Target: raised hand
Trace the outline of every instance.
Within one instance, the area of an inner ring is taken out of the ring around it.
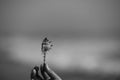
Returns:
[[[44,64],[40,66],[40,70],[41,76],[39,74],[39,67],[35,66],[37,67],[34,67],[31,73],[31,80],[62,80],[56,73],[49,68],[47,64],[44,63]]]

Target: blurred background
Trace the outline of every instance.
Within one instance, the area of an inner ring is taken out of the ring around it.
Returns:
[[[52,40],[54,45],[52,49],[47,56],[47,63],[49,64],[50,68],[54,70],[63,80],[119,80],[120,78],[120,0],[0,0],[0,80],[30,80],[30,73],[32,68],[36,65],[42,64],[43,57],[42,57],[40,49],[43,38],[47,36],[51,40]]]

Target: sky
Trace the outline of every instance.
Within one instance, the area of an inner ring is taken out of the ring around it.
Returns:
[[[47,36],[49,39],[53,41],[53,46],[52,50],[48,53],[47,57],[47,61],[51,67],[55,68],[55,69],[68,72],[71,70],[76,70],[80,71],[82,70],[80,69],[94,72],[99,72],[99,71],[107,73],[112,73],[116,72],[119,73],[120,71],[120,46],[119,35],[120,27],[119,29],[120,24],[119,19],[120,21],[120,8],[119,10],[120,5],[120,1],[118,0],[62,0],[10,0],[12,1],[6,0],[1,0],[0,3],[0,12],[1,10],[0,17],[0,22],[1,20],[0,29],[0,51],[1,51],[0,55],[1,60],[0,62],[3,69],[3,71],[5,71],[6,65],[8,66],[12,65],[8,63],[16,62],[14,63],[16,64],[20,64],[26,66],[30,68],[32,66],[41,64],[43,59],[41,54],[40,47],[43,38]],[[3,76],[5,77],[6,72]]]

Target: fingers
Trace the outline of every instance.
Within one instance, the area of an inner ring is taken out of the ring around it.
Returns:
[[[40,68],[41,74],[43,78],[43,79],[48,80],[49,78],[45,72],[43,65],[41,65]]]
[[[39,68],[40,67],[36,66],[32,69],[30,77],[31,79],[32,80],[42,80],[41,76],[38,74]]]
[[[47,64],[44,64],[43,66],[46,73],[50,76],[51,80],[62,80],[56,73],[49,68]]]

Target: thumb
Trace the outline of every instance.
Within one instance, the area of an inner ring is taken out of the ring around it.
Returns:
[[[51,70],[47,64],[44,64],[44,67],[45,71],[49,76],[52,80],[63,80],[52,70]]]

